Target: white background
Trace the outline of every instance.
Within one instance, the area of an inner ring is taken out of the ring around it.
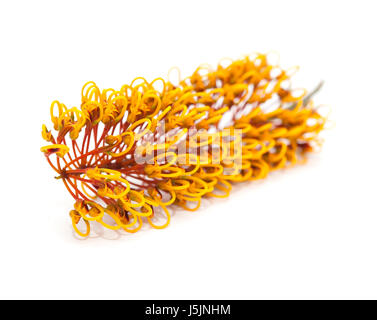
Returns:
[[[149,1],[1,1],[0,7],[1,173],[0,254],[0,298],[129,298],[133,299],[228,298],[301,298],[377,298],[376,122],[377,118],[376,91],[376,8],[373,1]],[[144,228],[140,233],[120,236],[116,233],[99,231],[86,241],[73,236],[68,213],[74,203],[61,182],[57,181],[39,149],[44,143],[40,135],[41,123],[49,123],[49,108],[51,101],[57,99],[70,106],[79,105],[81,85],[92,79],[102,88],[118,88],[137,76],[154,77],[165,76],[171,66],[180,66],[185,76],[201,63],[215,64],[223,57],[237,58],[255,51],[266,52],[278,50],[282,67],[302,66],[295,83],[312,88],[321,78],[327,82],[314,102],[331,106],[335,128],[324,132],[325,143],[322,152],[313,156],[306,165],[274,173],[265,180],[236,187],[229,199],[208,201],[196,213],[176,212],[168,229],[161,230]]]

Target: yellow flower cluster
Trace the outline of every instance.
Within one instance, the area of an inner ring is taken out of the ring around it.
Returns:
[[[55,100],[50,109],[55,136],[43,124],[42,137],[51,144],[41,148],[48,162],[57,173],[76,202],[70,214],[74,228],[79,235],[86,236],[90,234],[90,223],[95,221],[110,229],[121,229],[132,233],[138,231],[146,221],[154,228],[165,228],[170,222],[169,206],[176,205],[190,211],[198,209],[203,197],[228,197],[233,183],[264,178],[270,171],[294,164],[320,144],[318,133],[324,128],[325,120],[319,113],[304,90],[291,89],[290,79],[292,72],[284,70],[277,65],[270,64],[266,55],[259,54],[232,62],[227,66],[219,64],[215,70],[208,66],[201,66],[191,75],[175,85],[160,78],[150,82],[140,77],[117,90],[111,89],[101,90],[91,81],[82,88],[81,108],[69,108]],[[157,223],[157,210],[166,217],[163,223]],[[82,231],[78,226],[81,219],[85,222],[86,230]]]

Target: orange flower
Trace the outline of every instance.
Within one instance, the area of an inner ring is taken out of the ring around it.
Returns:
[[[312,93],[307,96],[305,90],[297,91],[289,87],[290,74],[278,66],[269,64],[266,55],[260,54],[252,58],[248,57],[232,62],[227,68],[219,64],[217,68],[200,67],[190,76],[176,84],[158,78],[151,82],[139,77],[118,91],[111,89],[100,90],[93,81],[83,86],[81,108],[68,108],[63,104],[54,100],[50,110],[55,136],[43,124],[42,137],[51,144],[41,148],[52,168],[56,171],[75,201],[75,208],[70,214],[74,228],[82,237],[90,234],[90,223],[98,223],[112,230],[121,229],[133,233],[139,230],[145,222],[158,229],[166,227],[170,221],[169,205],[177,205],[191,211],[198,209],[203,197],[228,197],[233,183],[264,178],[270,171],[289,166],[305,159],[305,155],[321,145],[317,134],[324,128],[325,120],[316,110],[311,101]],[[155,213],[160,209],[166,220],[158,224]],[[82,220],[86,223],[86,231],[81,231],[77,224]],[[161,91],[155,88],[157,81],[163,84]],[[104,222],[105,215],[112,219],[112,223]]]

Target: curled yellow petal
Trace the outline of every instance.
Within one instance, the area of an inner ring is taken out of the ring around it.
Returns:
[[[64,157],[66,153],[68,153],[70,148],[65,145],[59,144],[51,144],[53,145],[44,146],[39,149],[47,155],[49,155],[55,153],[56,153],[56,155],[60,157]]]

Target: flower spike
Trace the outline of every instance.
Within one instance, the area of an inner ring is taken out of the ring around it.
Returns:
[[[109,229],[135,233],[146,223],[157,229],[165,228],[171,221],[171,206],[179,206],[189,211],[196,211],[200,206],[202,198],[210,197],[223,198],[231,195],[232,184],[266,178],[269,172],[304,162],[308,153],[318,150],[322,143],[319,134],[327,121],[312,103],[312,97],[322,84],[311,93],[292,88],[290,82],[293,72],[269,63],[268,55],[257,54],[253,56],[233,61],[224,66],[220,62],[216,68],[204,65],[196,69],[192,75],[175,83],[158,78],[150,82],[140,76],[118,90],[112,89],[100,90],[94,82],[88,82],[83,87],[80,107],[68,108],[57,100],[51,104],[50,111],[54,134],[42,125],[42,138],[50,144],[41,148],[48,162],[57,173],[75,202],[70,214],[74,230],[83,238],[91,233],[91,224],[98,223]],[[163,84],[159,91],[156,84]]]

